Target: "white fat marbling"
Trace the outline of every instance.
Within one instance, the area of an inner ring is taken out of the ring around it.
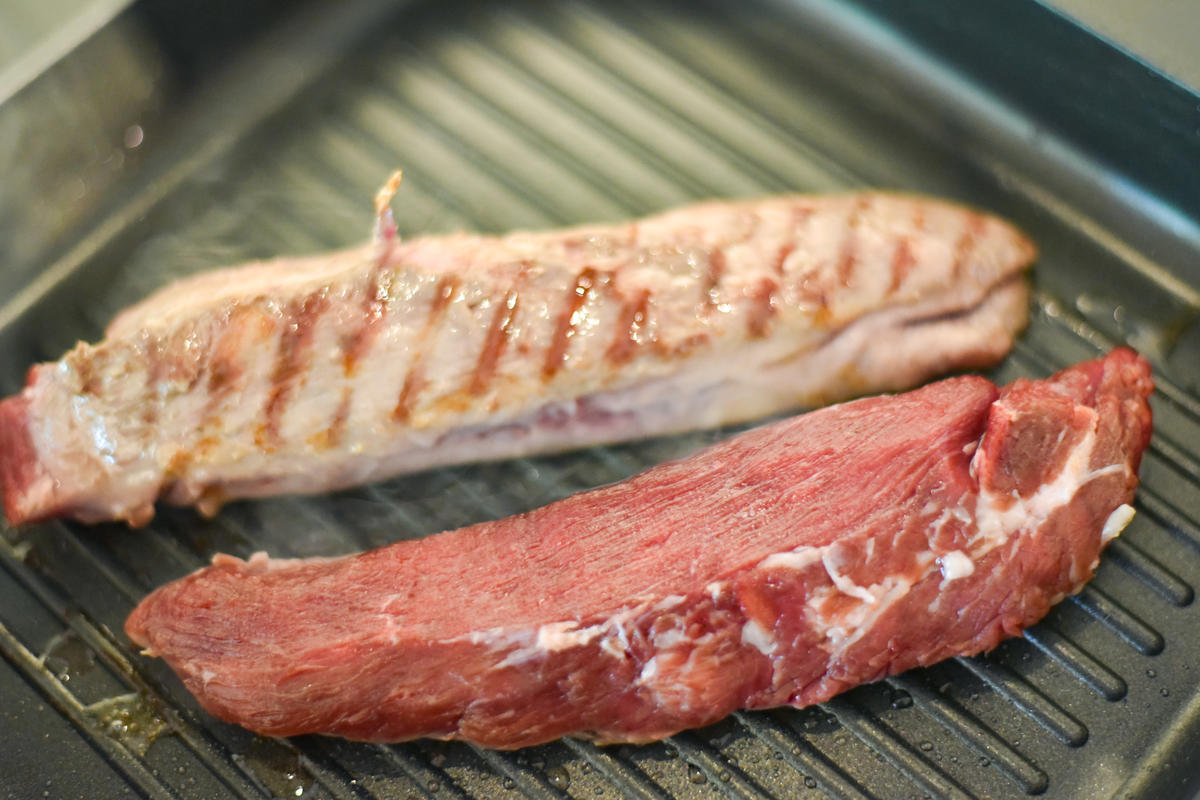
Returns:
[[[1128,504],[1122,504],[1112,511],[1106,520],[1101,533],[1101,539],[1102,545],[1106,545],[1120,534],[1132,520],[1136,513],[1134,508]]]
[[[974,548],[973,556],[977,559],[984,553],[1004,543],[1014,532],[1024,529],[1035,531],[1058,509],[1068,504],[1082,486],[1102,476],[1127,471],[1125,464],[1113,464],[1093,470],[1088,467],[1096,441],[1095,431],[1089,431],[1070,453],[1063,468],[1053,480],[1041,486],[1029,498],[1022,498],[1014,492],[1011,505],[1002,507],[1009,499],[981,489],[976,510],[978,532],[971,545],[978,539],[985,541],[982,551]]]
[[[847,575],[841,572],[842,565],[837,546],[823,547],[822,560],[827,573],[838,590],[847,595],[855,597],[867,603],[873,603],[878,601],[873,587],[866,587],[855,584]]]
[[[822,560],[827,547],[800,546],[794,550],[770,555],[761,561],[758,566],[765,569],[778,568],[787,568],[797,570],[805,568],[812,564]]]
[[[847,649],[873,628],[878,619],[909,591],[914,584],[914,580],[896,575],[890,575],[870,587],[869,598],[847,610],[843,609],[836,613],[825,616],[823,609],[833,593],[839,590],[835,587],[824,587],[814,592],[808,604],[809,616],[814,628],[826,641],[831,663],[836,663]]]
[[[536,643],[538,647],[549,652],[556,652],[571,647],[587,645],[597,636],[601,634],[604,626],[600,625],[595,625],[584,628],[579,628],[577,623],[570,621],[545,624],[538,628]]]
[[[953,550],[944,554],[937,559],[941,569],[943,580],[939,588],[943,588],[947,583],[970,576],[975,570],[975,564],[967,554],[960,550]]]
[[[741,642],[754,647],[764,655],[771,655],[779,647],[773,636],[754,619],[750,619],[743,625],[741,635]]]

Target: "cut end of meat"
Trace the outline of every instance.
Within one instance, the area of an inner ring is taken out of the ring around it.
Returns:
[[[29,422],[28,401],[22,394],[0,401],[0,489],[2,489],[5,514],[10,524],[17,525],[53,515],[53,481],[40,472],[40,463],[28,429]]]
[[[1117,348],[1106,357],[1077,365],[1042,381],[1018,380],[1005,387],[989,418],[987,434],[972,463],[984,491],[1025,499],[1054,480],[1069,464],[1069,460],[1088,436],[1100,441],[1089,462],[1078,466],[1082,469],[1119,463],[1119,455],[1125,454],[1127,489],[1134,489],[1139,462],[1153,429],[1148,401],[1153,389],[1150,365],[1130,348]]]
[[[108,433],[102,424],[91,430],[64,409],[73,405],[81,389],[62,377],[65,371],[41,364],[31,369],[26,387],[20,394],[0,401],[0,486],[6,519],[13,525],[32,523],[60,516],[71,516],[86,523],[121,519],[136,528],[147,524],[154,515],[154,499],[157,489],[157,476],[147,475],[145,470],[117,468],[111,455],[75,446],[82,439],[105,439]]]

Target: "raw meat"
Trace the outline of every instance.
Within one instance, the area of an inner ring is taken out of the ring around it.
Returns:
[[[1018,273],[1033,259],[1034,247],[1008,224],[980,213],[925,198],[867,193],[700,205],[625,225],[493,237],[462,235],[398,241],[387,227],[366,247],[311,258],[279,260],[205,274],[178,282],[118,316],[99,345],[80,344],[57,363],[36,366],[23,393],[0,404],[0,470],[6,514],[13,524],[57,515],[146,523],[157,497],[212,513],[228,498],[328,490],[444,464],[515,456],[722,424],[865,393],[905,388],[950,369],[990,364],[1002,357],[1026,319],[1026,289]]]
[[[1019,380],[1001,390],[979,377],[952,378],[903,395],[859,400],[759,428],[615,485],[584,493],[528,513],[344,558],[309,560],[215,557],[213,565],[155,591],[136,608],[125,625],[130,639],[167,661],[209,712],[262,733],[279,736],[314,732],[389,742],[423,736],[463,739],[498,748],[521,747],[569,734],[609,742],[647,741],[718,720],[735,709],[818,703],[858,684],[949,657],[986,651],[1040,619],[1054,603],[1081,588],[1094,572],[1101,548],[1129,522],[1140,457],[1151,433],[1149,365],[1124,348],[1041,381]]]

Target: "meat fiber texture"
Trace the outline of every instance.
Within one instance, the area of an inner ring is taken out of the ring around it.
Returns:
[[[1026,288],[1019,275],[1034,257],[1034,247],[1007,223],[981,213],[927,198],[866,193],[704,204],[621,225],[491,237],[464,234],[399,241],[388,230],[364,247],[310,258],[269,261],[184,279],[118,316],[99,345],[80,344],[57,362],[33,367],[24,392],[0,403],[0,478],[6,515],[13,524],[55,516],[147,523],[158,497],[212,514],[229,498],[324,491],[445,464],[518,456],[729,423],[867,393],[903,389],[948,370],[992,364],[1005,354],[1027,317]]]
[[[497,748],[520,748],[567,735],[607,742],[645,742],[718,720],[736,709],[817,704],[861,683],[954,656],[979,653],[1022,631],[1091,577],[1103,546],[1130,521],[1139,460],[1151,434],[1150,367],[1132,351],[1122,349],[1044,380],[1019,380],[1002,389],[979,377],[952,378],[903,395],[859,400],[761,427],[617,484],[576,495],[531,512],[349,557],[299,560],[214,558],[213,565],[153,592],[131,614],[125,628],[131,640],[164,659],[212,714],[270,736],[321,733],[363,740],[462,739]]]

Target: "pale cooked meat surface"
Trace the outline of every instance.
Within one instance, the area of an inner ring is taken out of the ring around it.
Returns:
[[[1029,626],[1091,577],[1101,550],[1130,521],[1140,459],[1151,433],[1149,365],[1124,348],[1041,381],[1020,380],[1000,390],[982,377],[952,378],[906,394],[858,400],[759,428],[620,483],[571,497],[531,512],[345,558],[297,560],[215,558],[214,565],[159,589],[139,604],[125,625],[132,640],[165,659],[208,710],[224,719],[276,736],[316,732],[383,742],[423,736],[463,739],[494,747],[520,747],[571,734],[607,741],[645,741],[714,722],[735,709],[818,703],[863,682],[947,658],[984,651]]]
[[[23,393],[0,403],[0,469],[6,513],[13,523],[59,515],[145,523],[157,498],[212,511],[228,498],[327,490],[448,463],[499,458],[717,425],[861,394],[904,388],[949,369],[987,365],[1001,358],[1026,319],[1026,290],[1019,274],[1033,258],[1034,247],[1007,222],[933,199],[879,193],[816,197],[798,196],[698,205],[627,224],[491,237],[464,234],[399,241],[385,235],[362,248],[301,259],[281,259],[207,273],[171,285],[118,316],[100,344],[80,344],[58,362],[36,366]]]

